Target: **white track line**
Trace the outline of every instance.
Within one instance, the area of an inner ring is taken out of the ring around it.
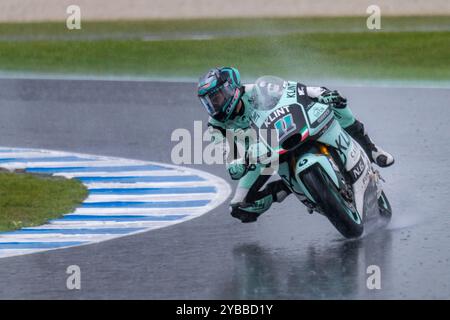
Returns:
[[[203,207],[191,207],[189,208],[163,208],[165,209],[157,208],[78,208],[70,215],[93,215],[97,216],[122,215],[136,215],[149,216],[172,215],[177,215],[181,214],[186,215],[196,215],[201,214],[205,211]]]
[[[95,229],[104,228],[144,228],[147,230],[145,231],[164,227],[174,224],[169,221],[160,222],[162,221],[128,221],[124,222],[110,221],[70,221],[69,220],[65,221],[51,222],[47,225],[39,227],[42,229],[62,229],[85,228],[97,228]],[[181,219],[180,222],[184,221],[186,220]]]
[[[104,202],[122,201],[131,202],[139,202],[143,201],[154,202],[179,201],[190,200],[212,200],[216,197],[215,193],[201,193],[197,194],[167,194],[159,195],[161,194],[147,195],[90,195],[83,203]]]
[[[197,181],[193,182],[189,181],[183,182],[184,181],[178,182],[144,182],[128,183],[106,182],[99,182],[85,183],[85,186],[89,189],[104,189],[117,188],[121,189],[138,188],[165,188],[188,187],[194,187],[207,186],[211,186],[211,182],[207,181]]]
[[[135,171],[113,172],[64,172],[56,173],[55,176],[62,176],[67,178],[86,177],[128,177],[132,176],[134,177],[157,176],[172,176],[191,175],[190,171],[166,170],[152,170],[150,171]]]

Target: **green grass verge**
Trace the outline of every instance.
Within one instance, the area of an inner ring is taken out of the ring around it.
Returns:
[[[41,225],[50,219],[58,218],[64,214],[69,213],[73,210],[84,200],[87,195],[87,190],[79,181],[60,178],[37,176],[29,174],[22,174],[0,172],[0,231],[7,231],[21,228]]]
[[[229,38],[199,41],[193,40],[153,41],[149,42],[137,40],[67,41],[8,41],[0,42],[0,71],[29,71],[49,73],[115,74],[126,74],[150,76],[196,77],[212,66],[231,65],[239,67],[245,77],[267,74],[275,74],[298,79],[304,77],[326,78],[393,79],[450,80],[450,32],[365,32],[363,33],[321,33],[305,34],[301,33],[268,37]]]
[[[65,22],[31,23],[0,23],[0,36],[21,36],[38,38],[42,37],[63,36],[69,38],[76,38],[82,36],[95,35],[141,37],[150,34],[168,35],[172,34],[213,33],[229,33],[238,34],[242,32],[264,34],[268,32],[356,32],[367,32],[366,21],[367,17],[338,17],[332,18],[328,17],[294,18],[264,18],[242,19],[208,19],[174,20],[126,21],[82,22],[82,29],[69,31],[66,27]],[[450,31],[450,16],[414,16],[412,17],[382,17],[381,31]]]

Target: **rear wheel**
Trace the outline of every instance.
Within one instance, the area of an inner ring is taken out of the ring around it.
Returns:
[[[308,169],[308,170],[301,174],[301,178],[311,195],[320,207],[329,220],[342,235],[347,238],[355,238],[360,236],[364,231],[363,223],[353,204],[346,201],[340,193],[329,176],[326,174],[320,166],[316,165]]]
[[[379,212],[381,217],[385,220],[386,220],[386,224],[389,222],[392,216],[392,209],[390,204],[384,192],[385,191],[382,191],[380,196],[378,199]]]

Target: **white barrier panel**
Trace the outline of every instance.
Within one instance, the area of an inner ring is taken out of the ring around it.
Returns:
[[[450,15],[450,0],[377,0],[374,4],[374,0],[244,0],[141,0],[24,0],[0,0],[0,22],[13,21],[65,21],[67,17],[66,9],[71,5],[78,5],[81,9],[82,20],[153,19],[208,18],[243,17],[281,17],[312,16],[366,16],[366,9],[371,5],[375,4],[380,7],[383,15]]]

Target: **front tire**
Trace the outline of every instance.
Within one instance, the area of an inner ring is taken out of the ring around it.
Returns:
[[[320,166],[315,165],[310,168],[301,174],[301,178],[306,187],[318,205],[329,220],[342,235],[347,238],[356,238],[362,235],[364,229],[362,221],[354,206],[348,204],[334,184],[330,177],[326,174]]]

